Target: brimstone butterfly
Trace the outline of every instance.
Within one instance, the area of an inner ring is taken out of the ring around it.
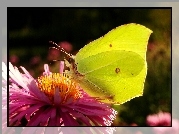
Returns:
[[[125,25],[120,26],[112,30],[102,37],[89,43],[81,49],[79,51],[75,56],[71,56],[71,62],[66,61],[66,65],[70,68],[70,72],[67,74],[71,75],[74,80],[78,82],[85,92],[94,97],[101,97],[103,102],[121,104],[125,102],[130,100],[135,97],[141,96],[143,93],[144,84],[147,72],[146,53],[148,41],[149,37],[152,32],[151,30],[139,24],[130,23]]]

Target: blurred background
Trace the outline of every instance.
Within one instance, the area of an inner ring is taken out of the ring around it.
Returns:
[[[52,40],[64,48],[67,52],[75,55],[83,46],[96,39],[102,36],[114,28],[123,24],[132,23],[138,23],[147,27],[153,31],[150,37],[148,46],[147,57],[148,69],[144,92],[142,97],[135,98],[125,104],[112,106],[118,111],[117,117],[112,126],[148,126],[146,119],[149,115],[158,113],[162,111],[164,112],[171,113],[171,8],[129,8],[12,8],[8,7],[7,13],[8,39],[8,48],[9,52],[8,59],[15,67],[23,66],[30,72],[32,76],[36,78],[42,74],[44,64],[49,63],[51,71],[58,72],[58,61],[54,62],[53,60],[63,60],[65,56],[64,53],[54,49],[49,49],[55,45],[48,43]]]

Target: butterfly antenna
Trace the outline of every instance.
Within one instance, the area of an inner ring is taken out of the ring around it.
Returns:
[[[66,54],[67,56],[72,57],[73,57],[73,55],[68,53],[60,46],[56,43],[52,41],[50,41],[48,42],[57,46],[58,47],[49,47],[57,50],[58,50]]]

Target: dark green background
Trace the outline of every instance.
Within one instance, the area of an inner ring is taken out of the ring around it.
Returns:
[[[30,71],[35,78],[42,74],[43,68],[43,64],[47,63],[51,63],[52,70],[57,68],[55,62],[47,60],[47,56],[49,53],[49,47],[54,46],[48,42],[51,40],[58,42],[67,41],[73,45],[73,49],[70,53],[74,54],[81,48],[89,42],[100,37],[112,29],[120,25],[130,23],[138,23],[150,28],[153,32],[150,38],[149,42],[147,55],[148,69],[147,79],[145,83],[144,96],[136,98],[122,105],[113,107],[119,112],[118,116],[113,125],[119,126],[123,125],[126,126],[134,124],[141,126],[146,126],[146,119],[147,115],[160,112],[158,111],[171,112],[171,8],[105,8],[13,8],[7,7],[8,37],[9,60],[18,67],[23,66],[29,71]],[[39,62],[35,65],[30,62],[33,57],[39,57]],[[19,60],[11,61],[13,56],[14,56]],[[63,59],[63,57],[59,57],[59,59]]]

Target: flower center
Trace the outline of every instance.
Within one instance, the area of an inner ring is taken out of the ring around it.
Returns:
[[[68,75],[57,73],[53,73],[49,75],[46,75],[39,77],[37,83],[40,90],[45,93],[52,102],[54,102],[54,96],[56,89],[59,89],[59,95],[61,98],[61,104],[65,103],[66,102],[70,99],[74,100],[74,101],[82,97],[82,95],[80,91],[80,89],[77,83],[71,80]]]

